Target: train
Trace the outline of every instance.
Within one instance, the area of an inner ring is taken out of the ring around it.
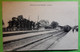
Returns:
[[[71,26],[67,25],[65,26],[63,26],[63,30],[64,32],[68,32],[73,28]]]

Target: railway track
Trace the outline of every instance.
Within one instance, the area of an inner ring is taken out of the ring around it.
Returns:
[[[3,42],[5,43],[15,41],[23,39],[28,37],[39,36],[41,34],[49,33],[54,32],[55,33],[61,31],[59,30],[60,31],[56,30],[52,30],[48,31],[43,31],[42,33],[42,31],[34,33],[28,33],[22,34],[18,35],[20,34],[16,35],[13,33],[15,35],[14,37],[11,33],[10,35],[12,36],[3,37]],[[24,33],[24,32],[23,31],[23,33]],[[3,33],[3,35],[4,35],[4,34]]]
[[[67,34],[62,31],[56,31],[58,32],[54,32],[46,33],[34,36],[23,38],[18,40],[12,41],[4,42],[3,47],[4,45],[4,51],[10,51],[14,50],[12,51],[23,50],[35,50],[37,47],[36,46],[40,47],[38,46],[41,45],[39,46],[46,44],[46,42],[47,42],[53,39],[54,37],[54,41],[53,40],[51,44],[50,42],[50,45],[46,46],[48,47],[44,47],[46,48],[41,50],[49,49],[47,48],[49,47],[53,44],[55,44],[53,42],[55,42],[57,40],[64,36],[64,34]],[[33,48],[34,48],[35,49],[33,49]],[[38,50],[38,49],[37,48],[37,50]]]
[[[3,32],[3,37],[13,36],[18,35],[26,34],[29,33],[33,33],[40,32],[51,31],[53,29],[48,29],[46,30],[34,30],[24,31],[20,31],[8,32]]]
[[[24,51],[29,50],[49,50],[49,48],[53,45],[62,37],[67,33],[61,32],[60,33],[56,33],[58,34],[53,35],[50,37],[40,41],[30,45],[26,46],[26,45],[22,47],[15,49],[13,50],[20,51],[24,50],[22,51],[26,50]]]

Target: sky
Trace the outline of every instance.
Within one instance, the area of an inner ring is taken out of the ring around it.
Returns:
[[[6,3],[6,1],[2,3],[2,8],[3,6],[2,10],[2,14],[4,23],[5,23],[5,27],[9,26],[8,25],[8,21],[12,19],[12,17],[16,17],[20,15],[23,15],[24,18],[29,19],[30,16],[30,20],[32,20],[36,22],[38,19],[39,16],[39,20],[48,20],[50,24],[52,21],[55,21],[59,23],[59,25],[63,25],[62,26],[66,25],[75,26],[73,25],[78,25],[78,2],[71,2],[73,1],[67,2],[9,2],[7,1]]]

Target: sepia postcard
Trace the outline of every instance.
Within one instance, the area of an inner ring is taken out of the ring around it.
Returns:
[[[77,50],[78,48],[78,2],[68,2],[70,1],[66,2],[14,2],[4,1],[2,4],[2,13],[3,19],[2,17],[3,33],[3,47],[4,51],[23,51],[40,50]]]

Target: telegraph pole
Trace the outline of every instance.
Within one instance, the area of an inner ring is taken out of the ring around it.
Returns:
[[[39,28],[39,17],[38,15],[37,22],[37,31]]]
[[[30,16],[28,17],[29,23],[29,30],[30,28]]]

